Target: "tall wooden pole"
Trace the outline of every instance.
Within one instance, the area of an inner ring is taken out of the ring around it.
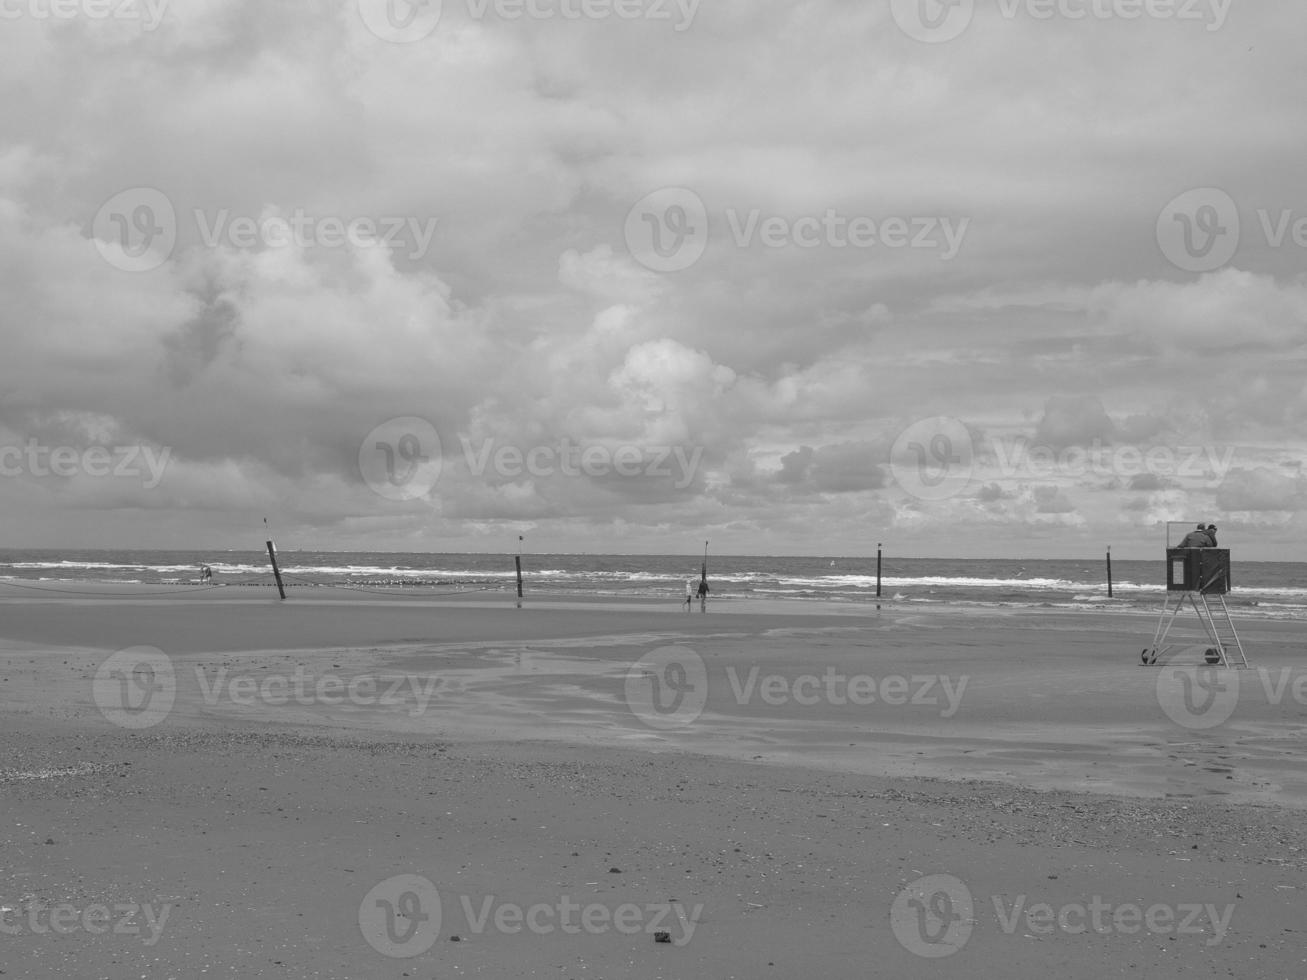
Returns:
[[[878,542],[877,551],[876,580],[876,594],[877,598],[881,598],[882,594],[882,581],[881,577],[882,567],[882,544]]]
[[[1109,544],[1107,549],[1106,558],[1107,588],[1107,593],[1109,598],[1113,597],[1112,569],[1111,562],[1111,548]]]
[[[273,541],[270,539],[266,541],[267,549],[271,562],[276,583],[280,596],[283,601],[286,597],[284,583],[279,568]]]

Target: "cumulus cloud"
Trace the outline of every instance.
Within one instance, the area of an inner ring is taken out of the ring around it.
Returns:
[[[1088,301],[1089,311],[1108,329],[1166,350],[1199,350],[1216,352],[1254,348],[1277,350],[1300,347],[1307,341],[1307,286],[1300,282],[1280,283],[1274,277],[1231,268],[1188,282],[1162,281],[1106,284],[1094,290]]]

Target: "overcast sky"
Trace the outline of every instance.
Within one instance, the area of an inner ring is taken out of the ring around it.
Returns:
[[[862,554],[1039,556],[1157,556],[1164,520],[1211,520],[1243,558],[1305,558],[1307,118],[1307,6],[1299,0],[848,0],[447,0],[414,7],[406,0],[0,0],[0,337],[0,546],[259,548],[266,516],[281,548],[512,551],[522,533],[532,551],[683,552]]]

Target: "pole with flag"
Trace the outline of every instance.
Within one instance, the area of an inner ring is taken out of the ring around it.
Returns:
[[[706,612],[706,600],[709,589],[707,580],[708,568],[708,541],[705,541],[704,555],[701,573],[701,580],[699,588],[699,595],[701,602],[701,611]]]

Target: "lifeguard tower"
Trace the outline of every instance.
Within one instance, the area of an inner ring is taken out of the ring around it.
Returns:
[[[1231,588],[1230,549],[1211,547],[1172,547],[1172,535],[1182,527],[1194,530],[1195,524],[1167,523],[1167,595],[1151,646],[1144,649],[1141,656],[1143,665],[1154,665],[1181,644],[1166,642],[1178,615],[1187,603],[1192,606],[1202,626],[1207,644],[1198,644],[1203,662],[1210,665],[1240,668],[1250,667],[1224,598]],[[1194,648],[1194,643],[1180,649]]]

